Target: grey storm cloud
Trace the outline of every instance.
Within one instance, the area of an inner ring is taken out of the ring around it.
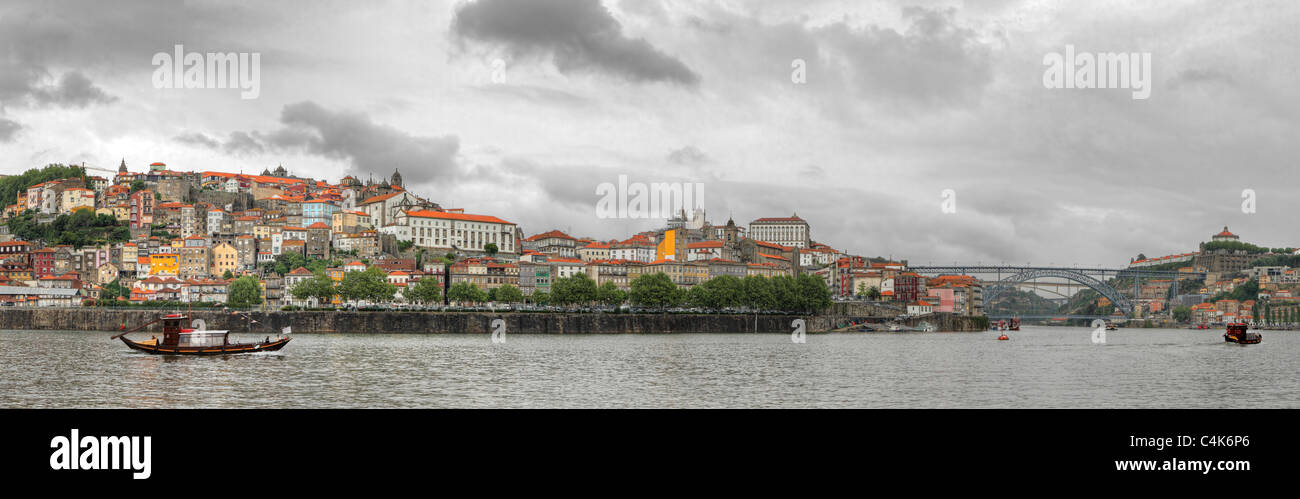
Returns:
[[[400,170],[406,183],[416,185],[444,179],[454,179],[459,170],[456,160],[460,140],[454,135],[435,137],[413,135],[388,125],[376,123],[361,112],[330,110],[314,102],[306,101],[284,106],[280,116],[281,128],[268,133],[239,131],[231,133],[226,140],[220,141],[202,133],[185,134],[175,138],[178,142],[221,150],[231,153],[259,154],[264,152],[299,153],[349,161],[352,175]]]
[[[95,85],[89,78],[79,71],[64,72],[57,80],[50,83],[41,83],[48,78],[48,71],[42,66],[12,62],[0,62],[0,103],[39,108],[52,107],[64,107],[83,108],[93,104],[104,104],[113,102],[118,99]]]
[[[32,98],[39,103],[65,107],[72,107],[83,108],[91,104],[115,102],[117,98],[109,95],[102,89],[94,85],[89,78],[77,71],[72,71],[64,74],[55,85],[34,88],[31,93]]]
[[[14,121],[1,117],[0,118],[0,142],[8,142],[13,140],[21,129],[22,128],[20,124]]]
[[[992,81],[992,47],[980,40],[976,31],[957,25],[955,10],[933,10],[917,7],[907,7],[902,10],[903,18],[911,24],[902,31],[874,26],[853,27],[841,22],[820,29],[818,34],[826,41],[826,46],[845,60],[850,68],[852,83],[861,94],[874,98],[936,104],[967,103],[975,99],[986,85]]]
[[[691,86],[697,85],[701,77],[684,63],[654,47],[647,40],[625,36],[621,25],[598,0],[481,0],[461,6],[456,12],[451,28],[453,35],[461,41],[471,41],[502,46],[515,58],[550,57],[558,70],[564,73],[591,71],[604,73],[639,82],[667,82]]]
[[[179,142],[185,144],[200,146],[208,148],[216,149],[222,146],[221,142],[202,133],[194,132],[196,133],[190,133],[178,135],[173,139]]]
[[[551,202],[577,208],[589,207],[593,210],[597,199],[595,188],[599,183],[617,179],[618,171],[614,168],[583,165],[540,164],[534,161],[522,158],[504,158],[496,169],[503,174],[526,180],[544,193]]]
[[[276,22],[264,14],[239,6],[158,0],[125,0],[113,3],[110,9],[96,0],[66,0],[44,1],[8,0],[0,4],[0,105],[37,109],[64,108],[82,108],[115,102],[120,99],[94,83],[89,75],[99,77],[105,73],[121,73],[123,68],[150,68],[149,57],[154,53],[168,50],[176,43],[215,44],[223,48],[236,48],[240,46],[218,40],[238,38],[229,27],[249,29]]]
[[[1170,88],[1176,88],[1186,84],[1219,83],[1229,85],[1235,84],[1235,80],[1231,75],[1224,72],[1212,69],[1194,68],[1189,68],[1180,72],[1172,78],[1169,83]]]
[[[712,159],[706,154],[695,146],[687,146],[682,148],[671,151],[667,156],[668,161],[674,164],[686,166],[696,166],[711,163]]]

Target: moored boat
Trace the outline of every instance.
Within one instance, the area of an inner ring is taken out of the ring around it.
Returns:
[[[193,327],[190,317],[185,314],[169,314],[155,319],[133,329],[114,336],[109,339],[119,339],[130,348],[152,354],[183,355],[226,355],[281,350],[292,338],[282,335],[272,340],[269,336],[264,341],[253,343],[230,343],[228,330],[203,330],[201,320],[199,328]],[[130,340],[126,336],[158,322],[162,323],[163,338],[159,339],[155,336],[149,340],[139,341]],[[282,333],[289,332],[287,327]]]
[[[1262,335],[1257,332],[1252,332],[1248,331],[1248,326],[1244,323],[1229,323],[1227,326],[1227,331],[1224,335],[1225,342],[1244,344],[1259,344],[1262,340]]]

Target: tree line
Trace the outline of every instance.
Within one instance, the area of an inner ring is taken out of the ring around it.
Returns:
[[[664,273],[644,274],[631,281],[627,293],[609,281],[599,286],[583,272],[553,281],[549,291],[537,291],[526,297],[518,287],[510,284],[485,290],[469,282],[455,282],[447,291],[447,300],[460,303],[527,303],[564,306],[601,304],[614,307],[625,303],[651,308],[696,307],[717,310],[746,308],[755,311],[784,311],[813,313],[831,306],[831,294],[823,280],[813,275],[764,277],[760,276],[737,277],[721,276],[710,279],[687,290],[679,287]],[[387,282],[386,275],[381,269],[373,267],[365,271],[347,272],[338,284],[322,271],[294,286],[289,293],[300,301],[314,298],[321,303],[330,303],[336,296],[349,301],[364,300],[377,303],[393,300],[397,287]],[[442,285],[436,277],[410,282],[403,294],[406,300],[414,303],[433,304],[442,300]]]

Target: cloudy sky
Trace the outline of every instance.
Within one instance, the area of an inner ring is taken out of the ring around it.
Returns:
[[[1300,3],[1257,1],[1226,8],[1214,1],[1075,2],[1011,1],[946,2],[587,0],[479,0],[472,2],[85,2],[9,0],[0,5],[0,174],[60,162],[114,168],[123,157],[134,171],[159,160],[178,170],[258,171],[281,163],[294,173],[335,181],[344,175],[381,177],[399,168],[411,190],[443,205],[506,218],[533,234],[555,228],[604,240],[659,226],[663,222],[596,218],[596,185],[627,175],[632,182],[703,182],[709,218],[716,223],[795,213],[811,222],[814,239],[857,254],[903,257],[920,263],[993,262],[1120,265],[1141,251],[1151,256],[1190,250],[1226,225],[1258,245],[1300,246],[1297,150],[1300,146]],[[188,51],[260,53],[260,96],[244,100],[237,89],[159,89],[153,84],[155,53],[171,53],[179,43]],[[1079,52],[1150,53],[1152,96],[1136,101],[1128,89],[1047,89],[1043,83],[1045,54],[1063,53],[1067,44]],[[1255,190],[1257,212],[1242,214],[1242,189]],[[956,213],[941,211],[943,189],[956,192]],[[794,60],[804,61],[805,82],[792,82]]]

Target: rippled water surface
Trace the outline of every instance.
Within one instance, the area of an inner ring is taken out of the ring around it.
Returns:
[[[0,331],[0,407],[135,407],[304,408],[331,407],[394,408],[419,407],[872,407],[876,408],[1027,407],[1135,408],[1140,407],[1300,407],[1300,333],[1265,331],[1263,344],[1247,346],[1225,344],[1219,331],[1122,329],[1108,334],[1107,345],[1090,344],[1090,329],[1028,326],[1007,341],[995,341],[996,333],[809,334],[806,344],[793,344],[788,336],[770,334],[588,335],[509,335],[504,344],[493,344],[488,335],[298,335],[282,352],[224,357],[168,357],[135,352],[101,332]]]

